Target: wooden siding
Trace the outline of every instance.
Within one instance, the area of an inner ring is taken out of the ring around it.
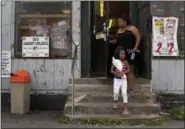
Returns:
[[[13,49],[11,49],[11,44],[14,44],[14,17],[15,11],[14,13],[15,2],[9,1],[7,1],[5,5],[2,6],[2,50],[11,50],[12,54],[12,72],[14,72],[19,69],[27,69],[30,73],[32,77],[32,92],[41,93],[66,93],[66,91],[68,87],[68,83],[69,79],[71,76],[71,64],[72,60],[70,59],[17,59],[13,58]],[[74,41],[80,43],[80,2],[73,1],[72,4],[72,33]],[[8,92],[9,90],[10,85],[8,79],[9,78],[3,78],[2,81],[2,92]],[[75,68],[75,78],[79,78],[80,76],[80,58],[79,58],[78,59]],[[80,57],[80,52],[78,56],[78,57]]]
[[[161,92],[181,94],[184,94],[184,60],[175,59],[177,60],[171,59],[153,59],[152,62],[152,88],[154,91]]]

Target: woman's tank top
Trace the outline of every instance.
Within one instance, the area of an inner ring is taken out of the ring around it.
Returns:
[[[118,33],[117,36],[117,44],[123,47],[125,50],[129,49],[133,49],[136,43],[136,39],[133,33],[131,32],[133,31],[127,30],[122,33]]]

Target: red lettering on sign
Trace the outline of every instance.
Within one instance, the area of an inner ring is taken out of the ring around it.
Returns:
[[[172,49],[174,48],[174,44],[172,43],[168,43],[168,46],[167,46],[169,49],[168,53],[169,51],[169,53],[173,53]]]
[[[159,53],[162,46],[162,43],[160,41],[157,45],[158,49],[157,47],[156,53],[157,51]]]

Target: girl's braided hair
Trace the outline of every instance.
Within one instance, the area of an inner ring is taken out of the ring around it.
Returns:
[[[119,54],[120,56],[120,51],[125,51],[122,46],[118,46],[115,50],[115,51],[114,55],[115,59],[120,59]]]

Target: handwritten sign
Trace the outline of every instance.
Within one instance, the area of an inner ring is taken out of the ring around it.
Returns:
[[[1,65],[1,71],[2,69],[1,73],[1,77],[4,78],[10,77],[11,69],[11,55],[10,51],[2,51],[1,62],[2,60]]]
[[[153,38],[152,49],[153,47],[152,52],[153,56],[177,56],[179,55],[179,51],[177,41],[177,36],[178,22],[178,18],[174,17],[153,17],[152,21],[153,25],[152,30]]]
[[[25,57],[49,57],[49,37],[39,37],[35,36],[37,37],[23,37],[22,40],[22,56]]]

